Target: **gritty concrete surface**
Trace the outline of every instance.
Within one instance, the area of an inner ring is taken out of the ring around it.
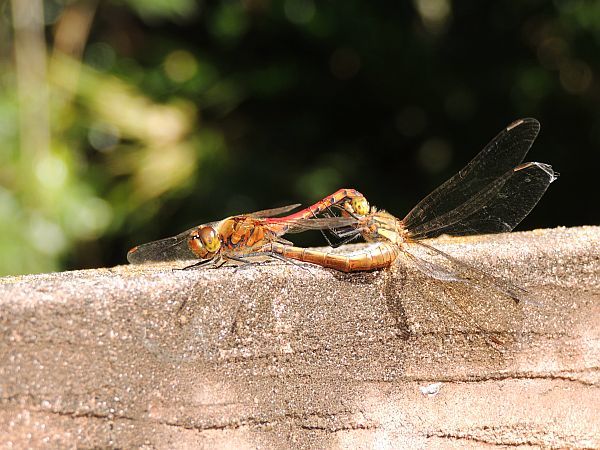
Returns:
[[[173,265],[130,266],[0,279],[0,447],[5,448],[117,447],[122,448],[438,448],[502,446],[600,448],[600,226],[457,239],[438,239],[438,248],[529,290],[532,297],[518,306],[487,288],[431,280],[401,260],[391,270],[347,275],[312,266],[309,270],[281,263],[214,270],[172,271]]]

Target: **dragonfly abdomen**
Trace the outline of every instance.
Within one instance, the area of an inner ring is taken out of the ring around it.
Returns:
[[[349,255],[329,253],[317,250],[307,249],[274,243],[270,246],[270,250],[284,257],[304,262],[307,262],[344,272],[368,271],[388,267],[394,262],[399,253],[398,247],[384,242],[381,242]]]

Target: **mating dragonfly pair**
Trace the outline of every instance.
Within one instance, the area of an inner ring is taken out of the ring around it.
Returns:
[[[199,260],[193,267],[210,266],[217,267],[229,263],[246,263],[267,257],[311,263],[345,272],[365,271],[390,267],[401,253],[415,263],[416,267],[428,275],[443,281],[463,281],[491,287],[517,300],[523,296],[522,290],[508,282],[490,276],[423,241],[443,234],[458,235],[505,232],[511,231],[533,209],[548,187],[558,176],[548,164],[522,161],[539,133],[540,123],[530,118],[516,121],[502,131],[464,168],[418,203],[403,219],[369,205],[367,199],[355,189],[341,189],[309,207],[282,217],[275,217],[289,212],[300,205],[295,205],[236,216],[195,227],[176,236],[137,246],[128,252],[128,261],[135,264],[153,261],[186,260]],[[311,229],[323,230],[335,239],[329,245],[337,246],[360,237],[372,244],[361,251],[346,255],[296,247],[281,236]],[[428,257],[418,256],[413,246],[421,248]]]

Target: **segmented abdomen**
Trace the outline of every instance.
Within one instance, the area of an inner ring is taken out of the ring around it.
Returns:
[[[399,252],[399,248],[395,245],[384,242],[379,242],[368,247],[363,250],[350,254],[339,254],[323,252],[318,250],[307,249],[274,243],[266,247],[266,251],[270,250],[287,258],[293,259],[298,261],[307,262],[344,272],[368,271],[388,267],[393,263],[398,256]]]

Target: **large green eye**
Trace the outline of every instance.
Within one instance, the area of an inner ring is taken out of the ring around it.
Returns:
[[[352,208],[355,213],[359,215],[363,216],[368,214],[370,209],[369,204],[365,197],[354,197],[356,198],[352,198],[351,203]]]
[[[208,226],[201,228],[198,232],[198,236],[201,241],[203,245],[209,252],[214,253],[220,248],[221,244],[218,234],[214,228]]]

